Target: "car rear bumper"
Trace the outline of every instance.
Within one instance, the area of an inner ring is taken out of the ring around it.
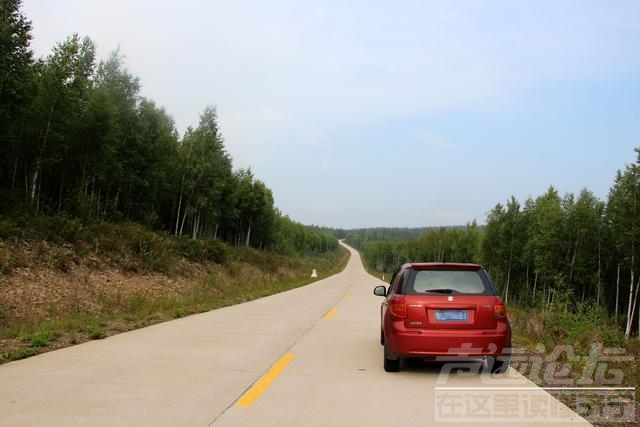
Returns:
[[[441,356],[472,357],[480,357],[484,356],[495,357],[509,354],[511,345],[511,335],[508,325],[499,325],[498,329],[488,330],[474,330],[470,329],[464,330],[439,330],[409,329],[405,328],[403,322],[398,322],[399,324],[391,326],[390,331],[385,331],[385,338],[389,351],[398,357],[406,358],[413,357],[423,357],[427,358]]]

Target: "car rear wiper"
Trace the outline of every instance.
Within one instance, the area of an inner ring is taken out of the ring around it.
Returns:
[[[454,292],[452,289],[448,289],[445,288],[441,289],[433,289],[423,291],[426,293],[437,293],[450,294]]]

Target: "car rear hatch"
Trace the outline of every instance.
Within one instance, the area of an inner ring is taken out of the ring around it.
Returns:
[[[459,330],[470,329],[496,329],[500,311],[505,312],[501,299],[491,296],[433,295],[406,295],[407,315],[405,326],[410,329],[416,328],[421,329],[455,329]]]
[[[501,299],[495,296],[495,292],[485,272],[479,265],[465,264],[429,264],[421,266],[413,271],[406,283],[404,291],[407,305],[407,311],[406,328],[448,329],[496,329],[498,320],[504,317],[504,305]]]

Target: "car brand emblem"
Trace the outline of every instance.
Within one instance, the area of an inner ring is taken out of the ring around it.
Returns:
[[[450,302],[454,300],[454,297],[452,296],[448,296],[448,301],[450,301]]]

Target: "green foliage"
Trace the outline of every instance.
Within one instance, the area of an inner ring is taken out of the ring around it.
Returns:
[[[12,361],[24,359],[38,354],[39,352],[36,348],[27,347],[11,350],[6,353],[0,353],[0,364]]]
[[[597,199],[589,190],[583,189],[577,198],[571,193],[561,197],[555,188],[550,187],[546,193],[536,198],[529,198],[522,205],[512,196],[505,205],[497,204],[488,214],[484,229],[471,222],[466,228],[457,227],[429,229],[420,237],[397,241],[398,233],[390,229],[388,237],[380,229],[371,231],[361,230],[343,232],[350,243],[359,245],[368,265],[383,273],[392,271],[401,263],[411,261],[474,262],[483,264],[490,274],[499,292],[507,301],[549,312],[589,319],[596,325],[598,321],[619,314],[626,319],[625,332],[629,337],[633,325],[637,325],[640,251],[640,149],[635,149],[639,159],[617,174],[606,203]]]
[[[552,349],[558,345],[572,345],[578,352],[587,353],[592,343],[602,343],[605,348],[625,348],[628,344],[623,332],[613,324],[608,315],[602,311],[593,301],[587,303],[588,307],[584,307],[585,311],[577,313],[558,311],[541,311],[537,309],[512,306],[509,309],[509,316],[514,333],[518,342],[525,341],[530,344],[541,343],[548,349]],[[599,313],[595,316],[591,316],[586,313],[590,311]]]
[[[141,82],[126,69],[123,56],[117,49],[105,60],[96,62],[94,42],[74,34],[55,46],[50,55],[34,61],[29,47],[31,25],[20,12],[20,1],[8,0],[1,3],[0,39],[3,48],[0,56],[0,102],[0,194],[2,201],[0,216],[36,218],[36,224],[45,228],[34,232],[49,241],[74,243],[84,237],[73,221],[51,220],[58,229],[47,227],[45,216],[81,219],[81,223],[107,222],[134,222],[177,235],[190,235],[192,239],[219,239],[235,247],[245,246],[306,255],[335,249],[337,242],[330,234],[295,224],[275,210],[272,191],[248,169],[234,172],[219,125],[216,108],[210,105],[203,110],[197,128],[191,128],[180,138],[168,113],[140,95]],[[149,267],[160,270],[167,260],[165,241],[142,235],[134,249]],[[201,258],[224,261],[223,246],[208,242],[203,245],[189,244],[184,249]],[[17,233],[0,219],[0,237]],[[68,266],[63,259],[55,262],[63,272]]]
[[[102,339],[106,338],[108,334],[106,329],[103,326],[99,325],[89,325],[86,329],[85,331],[90,339],[95,340]]]
[[[227,245],[216,239],[206,237],[196,240],[181,235],[178,241],[179,248],[186,258],[198,262],[207,261],[213,261],[221,264],[227,262],[229,250]]]
[[[29,343],[31,347],[44,347],[55,337],[50,330],[44,328],[35,332],[30,338]]]
[[[388,239],[380,240],[370,240],[366,237],[360,241],[362,254],[367,263],[372,267],[381,272],[391,272],[405,262],[427,262],[431,261],[446,262],[475,262],[480,246],[482,234],[480,227],[474,221],[465,227],[429,228],[425,235],[417,239],[406,241]],[[347,231],[347,241],[351,244],[349,238],[352,234]],[[362,238],[361,233],[355,233],[356,238]],[[377,237],[377,231],[371,235]]]
[[[287,216],[283,216],[276,212],[274,224],[273,235],[274,242],[272,248],[275,252],[286,255],[300,255],[308,257],[316,256],[325,252],[330,252],[335,251],[338,247],[338,241],[333,237],[329,231],[314,227],[305,226],[292,220]]]
[[[11,187],[17,184],[18,165],[15,161],[23,143],[20,136],[23,130],[23,124],[20,119],[24,116],[32,100],[34,89],[34,71],[33,54],[29,45],[31,38],[31,24],[20,11],[21,0],[1,0],[0,5],[0,182],[4,181]],[[0,200],[7,200],[4,193],[0,190]]]

